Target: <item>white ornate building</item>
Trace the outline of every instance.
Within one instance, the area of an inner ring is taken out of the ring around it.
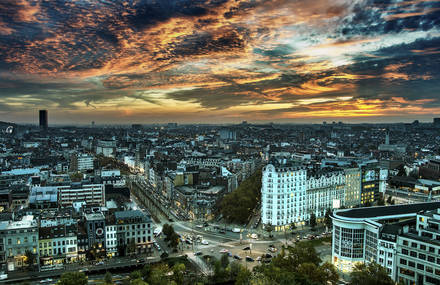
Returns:
[[[342,171],[328,171],[310,172],[305,168],[300,166],[296,167],[288,167],[284,166],[276,167],[272,164],[268,164],[263,168],[262,183],[262,223],[265,225],[272,225],[276,231],[280,231],[289,226],[293,223],[298,224],[303,224],[309,220],[313,212],[318,219],[324,217],[327,209],[338,208],[344,204],[345,186],[345,173]]]

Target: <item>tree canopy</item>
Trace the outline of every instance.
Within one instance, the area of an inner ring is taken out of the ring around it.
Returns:
[[[391,285],[396,283],[392,280],[389,276],[385,268],[378,264],[374,262],[366,264],[362,263],[356,264],[351,274],[351,280],[350,284],[355,285],[368,285],[372,284],[379,285]]]
[[[250,215],[261,199],[261,186],[262,172],[260,168],[252,175],[238,186],[237,189],[232,192],[225,195],[222,199],[219,205],[219,211],[227,221],[240,224],[244,224],[247,222]]]
[[[82,272],[66,272],[61,275],[60,279],[57,284],[60,285],[87,285],[88,283],[88,281],[86,275]]]

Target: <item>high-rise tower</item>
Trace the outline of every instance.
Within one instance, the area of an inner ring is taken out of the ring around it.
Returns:
[[[39,125],[40,129],[45,130],[49,129],[48,128],[48,114],[47,110],[39,110]]]

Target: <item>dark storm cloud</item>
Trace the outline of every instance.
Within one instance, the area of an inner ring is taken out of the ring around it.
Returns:
[[[384,1],[370,0],[360,2],[354,5],[353,9],[353,13],[344,19],[339,29],[344,36],[367,35],[393,33],[398,33],[407,30],[421,30],[426,31],[440,27],[440,2],[436,1]]]

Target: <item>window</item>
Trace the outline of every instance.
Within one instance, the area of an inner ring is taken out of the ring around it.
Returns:
[[[417,243],[412,242],[411,245],[412,248],[417,248]]]
[[[421,250],[426,250],[426,245],[421,244],[420,247]]]
[[[407,240],[403,240],[403,245],[408,246],[408,241]]]
[[[424,265],[423,264],[419,264],[418,262],[417,267],[417,269],[422,270],[424,270]]]
[[[407,260],[400,258],[400,264],[405,265],[407,265]]]
[[[408,264],[408,266],[413,267],[415,267],[415,262],[409,261]]]
[[[402,249],[402,254],[408,255],[408,250],[406,249]]]

